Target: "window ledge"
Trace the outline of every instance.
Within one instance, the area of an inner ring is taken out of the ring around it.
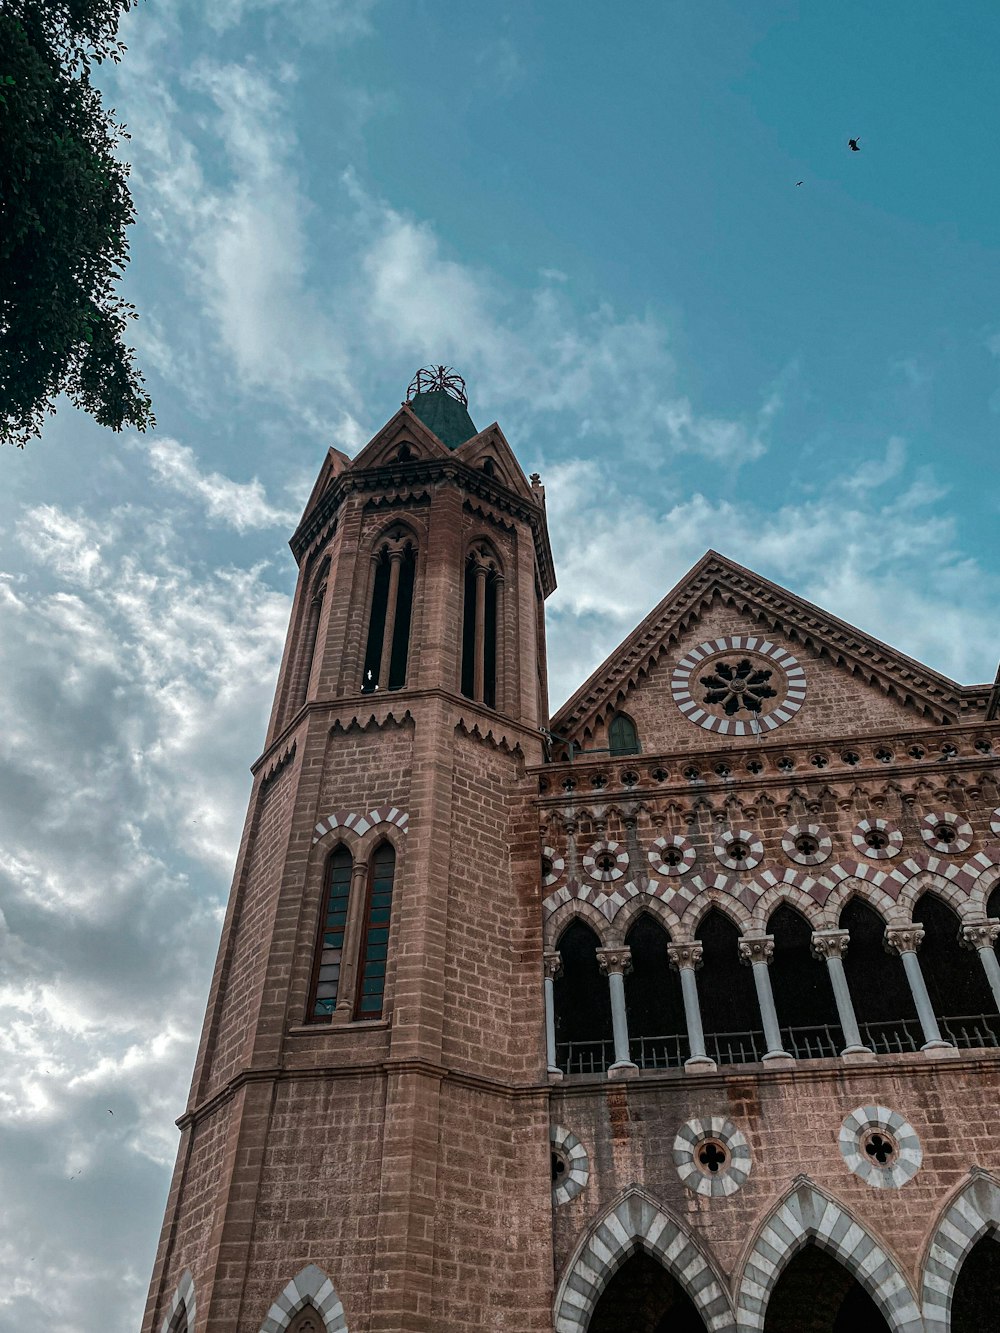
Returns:
[[[391,1019],[371,1019],[353,1020],[343,1023],[314,1023],[290,1025],[287,1030],[288,1035],[299,1036],[314,1035],[346,1034],[359,1031],[367,1031],[387,1029],[391,1026]]]

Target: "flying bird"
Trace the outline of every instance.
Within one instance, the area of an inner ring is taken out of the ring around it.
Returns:
[[[848,141],[849,147],[852,152],[856,152],[860,151],[859,142],[858,138],[850,138]]]
[[[804,182],[800,180],[796,182],[796,186],[801,186]]]

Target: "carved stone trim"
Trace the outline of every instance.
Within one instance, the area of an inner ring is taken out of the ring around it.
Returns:
[[[812,951],[815,957],[825,960],[832,958],[843,959],[847,954],[849,943],[849,931],[840,929],[815,931],[812,936]]]
[[[601,972],[606,975],[617,973],[624,975],[631,971],[632,963],[630,949],[626,947],[620,948],[610,947],[596,949],[596,954]]]
[[[917,953],[924,936],[924,927],[914,924],[887,928],[885,932],[885,943],[888,951],[894,951],[900,954],[908,952]]]
[[[1000,920],[988,920],[986,921],[963,925],[961,932],[961,942],[965,947],[975,950],[988,949],[992,947],[1000,932]]]
[[[702,966],[703,958],[703,946],[700,941],[687,944],[669,944],[667,948],[668,956],[671,966],[678,970],[686,968],[696,970]]]
[[[752,965],[759,963],[770,964],[773,958],[774,948],[774,937],[766,935],[757,937],[743,938],[739,941],[739,955],[741,962]]]
[[[554,980],[561,974],[563,966],[562,956],[558,950],[545,950],[543,953],[543,967],[545,977]]]

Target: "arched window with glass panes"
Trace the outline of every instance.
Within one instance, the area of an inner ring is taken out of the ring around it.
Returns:
[[[349,849],[341,844],[328,857],[325,868],[319,927],[307,1013],[308,1022],[331,1022],[338,1010],[342,1019],[380,1019],[383,1011],[396,858],[392,842],[382,841],[365,861],[356,862]]]

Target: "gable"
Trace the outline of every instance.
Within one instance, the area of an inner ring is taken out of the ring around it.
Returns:
[[[606,747],[608,726],[618,712],[634,720],[643,752],[699,749],[745,743],[747,739],[786,741],[930,727],[956,720],[960,714],[984,715],[987,687],[962,687],[711,551],[553,717],[552,731],[588,749]]]
[[[497,422],[488,427],[466,442],[456,451],[456,455],[469,467],[483,472],[493,480],[513,491],[524,499],[538,500]]]

